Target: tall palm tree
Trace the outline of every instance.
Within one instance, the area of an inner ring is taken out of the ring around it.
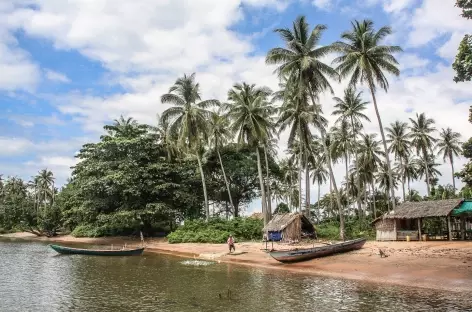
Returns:
[[[430,154],[426,155],[426,157],[422,155],[420,158],[419,163],[418,169],[417,174],[418,172],[418,177],[421,178],[425,177],[426,179],[427,185],[432,186],[433,186],[438,183],[437,182],[437,177],[442,175],[440,171],[436,168],[440,166],[440,164],[436,162],[435,156],[433,154]]]
[[[343,120],[338,127],[337,125],[331,129],[333,140],[333,154],[338,155],[342,155],[344,159],[345,169],[345,185],[346,195],[349,196],[349,173],[348,169],[349,165],[349,155],[353,148],[352,134],[348,120]]]
[[[440,133],[440,137],[437,146],[439,149],[439,153],[443,155],[444,163],[448,159],[451,165],[453,188],[455,192],[456,189],[455,185],[454,170],[454,156],[457,158],[462,151],[461,146],[462,142],[460,142],[461,134],[457,132],[455,132],[450,128],[445,129],[443,128]]]
[[[281,167],[283,181],[286,186],[286,192],[287,200],[289,204],[289,209],[292,211],[294,199],[293,201],[294,186],[293,181],[297,179],[297,170],[296,166],[290,158],[284,158],[280,163],[280,169]]]
[[[397,170],[399,176],[406,180],[407,184],[408,195],[411,191],[410,183],[413,179],[414,180],[418,179],[419,173],[419,172],[421,165],[420,161],[414,156],[411,156],[406,158],[405,157],[402,167],[398,167]]]
[[[336,71],[320,60],[333,50],[331,46],[319,46],[319,42],[326,26],[322,25],[317,25],[310,33],[308,24],[304,16],[300,16],[294,21],[292,29],[284,28],[275,30],[280,36],[285,43],[285,47],[279,47],[271,49],[268,53],[266,59],[266,63],[279,65],[276,72],[280,78],[289,76],[288,81],[297,91],[301,95],[308,94],[313,106],[315,106],[315,114],[318,125],[322,124],[320,113],[316,100],[321,92],[328,90],[333,93],[332,88],[327,78],[333,78],[337,80],[339,76]],[[325,139],[327,131],[323,128],[319,128],[325,153],[328,158],[327,164],[330,174],[330,178],[333,185],[336,196],[337,205],[340,212],[340,236],[344,241],[344,219],[342,210],[343,208],[335,180],[327,145]]]
[[[222,115],[216,112],[213,112],[209,121],[209,130],[210,146],[214,146],[216,153],[217,153],[221,168],[227,191],[229,200],[234,212],[236,211],[231,194],[229,183],[226,175],[224,167],[219,148],[221,144],[223,144],[231,140],[230,124],[229,119]]]
[[[206,141],[208,127],[207,122],[210,118],[211,114],[208,108],[219,105],[218,101],[213,99],[202,101],[200,93],[200,85],[195,80],[195,72],[189,76],[185,75],[177,79],[173,86],[169,89],[168,93],[161,96],[161,102],[164,104],[172,104],[174,106],[165,110],[162,115],[162,121],[171,123],[170,128],[171,137],[176,135],[179,145],[186,147],[188,151],[192,153],[196,156],[200,172],[204,194],[206,219],[208,220],[210,216],[207,191],[201,158],[202,141]]]
[[[355,93],[357,92],[353,87],[349,87],[344,92],[344,98],[335,97],[332,99],[336,102],[335,109],[332,114],[338,116],[337,123],[346,120],[351,123],[350,124],[354,141],[357,141],[358,131],[354,131],[362,127],[362,120],[369,121],[371,120],[362,112],[366,110],[367,102],[361,99],[362,92]],[[356,179],[357,189],[360,189],[359,167],[356,165]],[[358,152],[357,145],[353,144],[353,155],[354,153],[356,163],[358,163]],[[358,192],[357,200],[358,210],[361,211],[361,205],[360,192]]]
[[[352,29],[343,33],[340,37],[345,41],[339,41],[334,44],[335,49],[342,54],[332,62],[338,65],[336,69],[342,77],[350,76],[350,86],[355,86],[359,84],[366,84],[370,90],[378,122],[384,149],[390,182],[389,185],[392,186],[390,192],[393,199],[393,209],[395,209],[395,191],[393,187],[393,175],[387,145],[375,95],[377,86],[383,89],[387,92],[389,85],[386,74],[392,74],[399,77],[400,72],[397,67],[398,63],[392,53],[399,52],[403,50],[398,46],[381,45],[381,42],[393,32],[390,27],[385,26],[376,31],[373,22],[369,20],[365,20],[361,22],[356,20],[352,23]]]
[[[397,120],[384,130],[388,131],[387,132],[387,142],[389,146],[388,152],[394,154],[395,159],[399,160],[400,164],[400,168],[402,168],[404,160],[407,159],[410,153],[411,142],[409,141],[408,126],[407,122],[402,122]],[[400,175],[402,179],[403,202],[406,199],[405,194],[405,175]]]
[[[228,115],[232,121],[231,128],[236,135],[239,143],[245,142],[256,149],[257,162],[262,202],[262,207],[264,218],[264,224],[268,224],[270,213],[267,208],[267,200],[265,192],[264,181],[261,163],[260,146],[271,137],[270,131],[272,130],[273,126],[271,115],[273,108],[267,100],[270,92],[267,88],[258,88],[254,85],[243,84],[235,84],[228,94],[229,103],[227,103]]]
[[[411,123],[410,130],[410,138],[411,138],[413,147],[416,149],[417,154],[423,156],[420,158],[424,161],[428,161],[428,155],[432,152],[434,145],[437,140],[432,136],[436,131],[434,119],[427,118],[425,114],[421,113],[420,115],[416,114],[416,120],[410,117],[409,119]],[[426,177],[427,188],[427,192],[428,198],[430,195],[430,174],[427,166],[423,163],[424,173]]]
[[[164,120],[157,114],[157,126],[152,128],[159,142],[164,148],[166,152],[167,156],[167,160],[169,161],[177,157],[180,153],[179,146],[175,144],[177,140],[174,132],[174,138],[171,137],[169,120]]]
[[[379,186],[385,193],[388,210],[389,212],[390,210],[390,202],[394,203],[395,199],[396,198],[389,199],[389,191],[391,188],[396,186],[398,181],[396,178],[396,174],[394,174],[394,178],[393,181],[394,185],[389,185],[390,181],[390,179],[388,171],[388,167],[386,163],[382,162],[379,167],[379,169],[376,176],[378,177],[376,179]]]
[[[39,203],[43,203],[43,208],[46,209],[48,202],[52,205],[54,200],[54,182],[55,178],[51,170],[46,169],[42,169],[44,170],[39,171],[36,177],[38,191],[40,195],[39,199]]]
[[[325,167],[322,157],[317,157],[319,158],[313,160],[311,170],[311,175],[313,183],[317,183],[318,188],[317,205],[318,211],[320,211],[320,201],[321,185],[327,182],[327,178],[328,172]]]

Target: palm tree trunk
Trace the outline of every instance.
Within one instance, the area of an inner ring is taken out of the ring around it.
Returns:
[[[379,125],[381,135],[384,148],[385,155],[388,169],[389,182],[389,186],[392,199],[393,200],[392,205],[392,209],[395,210],[395,193],[394,188],[393,177],[391,167],[390,158],[386,141],[383,127],[380,115],[378,108],[374,91],[373,82],[369,80],[369,85],[371,93],[373,100],[375,110]]]
[[[426,179],[427,189],[427,196],[430,197],[430,178],[428,165],[427,152],[425,148],[423,148],[423,153],[424,163]]]
[[[305,159],[305,183],[306,203],[306,215],[309,219],[310,217],[310,180],[309,173],[308,156],[306,152]]]
[[[322,143],[325,155],[326,155],[327,163],[329,171],[330,179],[331,179],[334,190],[339,211],[340,223],[340,239],[345,240],[344,218],[343,209],[339,192],[336,183],[332,167],[331,160],[331,155],[326,143],[325,129],[320,128],[319,131],[321,135]],[[311,101],[314,106],[318,124],[321,128],[323,124],[314,99],[313,88],[310,93]]]
[[[207,191],[205,179],[202,165],[201,161],[200,156],[197,151],[197,159],[199,167],[201,177],[202,181],[202,185],[204,194],[205,207],[206,221],[208,221],[210,217],[210,212],[209,208]]]
[[[373,206],[374,219],[377,218],[376,204],[376,200],[375,187],[373,180],[371,183],[372,190]]]
[[[408,175],[407,180],[407,182],[408,186],[407,184],[408,190],[408,196],[410,196],[411,192],[410,182],[410,178]]]
[[[405,176],[406,175],[402,174],[402,186],[403,198],[403,202],[405,202]],[[400,168],[404,169],[403,168],[403,157],[400,157]]]
[[[302,174],[303,170],[302,161],[302,156],[300,153],[299,158],[299,171],[298,169],[299,178],[298,176],[299,182],[299,189],[298,187],[299,194],[299,198],[298,207],[300,214],[302,211]]]
[[[231,194],[230,189],[229,183],[227,178],[225,172],[222,160],[218,147],[216,147],[216,149],[220,164],[222,171],[223,176],[227,190],[227,191],[229,198],[230,203],[233,208],[234,210],[235,208],[235,206],[234,206]]]
[[[293,183],[292,176],[292,172],[290,172],[290,177],[289,181],[290,179],[289,192],[289,209],[291,213],[293,209],[293,196],[292,187]]]
[[[269,221],[268,218],[266,204],[266,197],[262,170],[260,153],[258,145],[256,148],[258,172],[261,193],[261,199],[262,211],[264,218],[264,225],[267,225]]]
[[[455,185],[454,168],[453,157],[451,153],[449,156],[451,165],[452,175],[452,179],[454,194],[455,194],[456,189]]]
[[[354,125],[353,116],[351,116],[351,127],[353,132],[354,142],[354,149],[353,151],[355,155],[356,169],[356,174],[357,194],[357,203],[359,214],[363,215],[364,214],[362,210],[360,190],[361,186],[360,180],[359,165],[358,157],[357,142],[357,133],[354,132]]]
[[[320,209],[320,192],[321,184],[319,180],[318,182],[318,195],[317,204],[318,212],[322,211]]]
[[[264,152],[266,168],[266,174],[267,192],[267,210],[268,218],[270,221],[272,212],[271,203],[271,192],[270,185],[269,168],[269,164],[268,160],[267,151],[265,147],[264,148]]]
[[[348,159],[348,155],[346,151],[345,156],[345,169],[346,175],[345,173],[346,185],[346,190],[347,202],[346,204],[348,207],[349,203],[349,179],[348,168],[348,164],[349,160]]]

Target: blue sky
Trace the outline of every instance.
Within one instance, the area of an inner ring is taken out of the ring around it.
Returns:
[[[320,44],[328,44],[338,39],[341,32],[350,28],[351,19],[371,18],[377,26],[390,25],[395,30],[388,43],[401,45],[405,51],[398,56],[402,72],[401,78],[391,78],[390,92],[378,94],[384,125],[399,119],[406,121],[417,113],[425,112],[436,120],[438,128],[451,127],[468,138],[471,129],[467,119],[468,108],[472,103],[472,89],[470,85],[453,83],[451,66],[458,43],[466,31],[471,29],[471,22],[459,17],[460,12],[450,1],[438,0],[229,0],[158,1],[136,0],[55,1],[51,0],[11,0],[0,3],[0,66],[3,76],[0,81],[0,173],[28,178],[44,167],[53,169],[59,183],[63,183],[70,174],[70,168],[75,162],[74,155],[83,143],[97,139],[104,124],[123,114],[151,124],[156,122],[156,114],[167,108],[159,102],[159,98],[179,75],[196,71],[204,96],[224,99],[228,89],[234,82],[245,81],[276,88],[278,83],[272,68],[264,64],[265,53],[271,48],[281,44],[273,28],[288,27],[297,16],[304,14],[311,25],[326,24],[328,28]],[[441,166],[441,183],[450,183],[450,170],[447,163]],[[332,95],[327,94],[322,98],[325,112],[332,112]],[[332,83],[337,96],[341,94],[347,83]],[[377,123],[373,122],[365,127],[371,132],[379,132]],[[284,149],[286,136],[281,136],[281,153]],[[423,182],[413,186],[424,193]],[[342,176],[342,165],[336,165],[336,172]],[[369,116],[375,121],[373,108],[369,107]],[[457,169],[465,162],[458,159]]]

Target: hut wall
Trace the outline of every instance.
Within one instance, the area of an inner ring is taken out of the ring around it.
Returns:
[[[379,241],[395,241],[397,238],[397,234],[395,226],[395,220],[393,219],[380,219],[380,220],[376,222],[375,226],[376,230],[376,240]]]
[[[285,242],[297,242],[301,240],[301,220],[300,218],[296,218],[283,230],[283,234],[282,241]]]

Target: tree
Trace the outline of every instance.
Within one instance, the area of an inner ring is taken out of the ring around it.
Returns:
[[[417,154],[422,156],[422,161],[428,161],[428,157],[429,153],[431,153],[435,143],[437,141],[432,135],[436,130],[434,126],[435,122],[434,119],[427,118],[425,114],[421,113],[420,115],[416,114],[416,120],[412,118],[409,118],[411,123],[410,130],[410,137],[412,141],[412,145],[416,150]],[[425,169],[424,173],[426,177],[427,189],[427,195],[430,196],[430,174],[427,166],[424,164],[421,166]]]
[[[345,170],[345,174],[346,194],[349,198],[349,178],[348,174],[349,158],[349,154],[353,149],[352,138],[352,134],[348,120],[343,120],[339,126],[334,126],[331,130],[333,141],[333,154],[340,155],[344,156]]]
[[[208,130],[207,123],[211,115],[207,109],[212,106],[219,105],[218,100],[201,100],[200,89],[199,84],[195,82],[195,72],[189,76],[185,75],[181,78],[178,78],[167,94],[161,95],[161,102],[164,104],[171,104],[175,106],[165,110],[162,115],[162,120],[171,124],[170,129],[170,133],[178,137],[179,144],[186,147],[188,151],[192,153],[196,156],[200,172],[205,201],[206,220],[208,220],[210,216],[207,191],[201,158],[202,138],[206,139]]]
[[[289,213],[290,211],[287,204],[282,202],[283,203],[279,203],[274,211],[274,214],[278,214]]]
[[[410,153],[411,142],[409,141],[408,126],[409,125],[405,122],[398,121],[398,120],[391,124],[392,127],[386,128],[387,134],[387,142],[389,146],[388,152],[394,154],[395,159],[399,160],[400,164],[399,167],[403,169],[403,163],[408,157]],[[405,175],[400,174],[402,180],[403,202],[406,199],[405,194]]]
[[[452,66],[457,75],[453,78],[455,82],[463,82],[472,80],[472,36],[466,34],[460,44],[458,49],[458,53]],[[456,0],[456,6],[462,9],[462,17],[468,19],[472,19],[472,0]]]
[[[350,76],[350,80],[349,85],[353,87],[359,84],[366,84],[370,90],[378,122],[386,159],[386,163],[390,180],[389,185],[392,187],[390,191],[392,199],[392,208],[395,209],[395,194],[391,164],[384,132],[375,94],[377,86],[383,89],[387,92],[389,85],[386,74],[392,74],[399,77],[400,72],[397,67],[398,63],[392,53],[403,51],[399,46],[389,46],[380,44],[392,31],[390,27],[385,26],[376,31],[373,22],[369,20],[365,20],[361,22],[355,20],[352,24],[352,30],[344,32],[340,37],[345,41],[337,41],[333,46],[341,55],[332,62],[338,65],[336,69],[343,78]]]
[[[318,191],[317,206],[319,212],[320,210],[320,201],[321,185],[327,182],[327,177],[328,173],[324,165],[323,161],[324,161],[323,157],[318,156],[312,163],[312,169],[311,176],[313,180],[313,183],[317,183],[318,187]]]
[[[336,122],[339,123],[343,121],[349,121],[354,141],[357,141],[358,131],[355,130],[362,128],[362,120],[369,121],[371,120],[362,112],[366,110],[367,102],[361,99],[362,92],[356,93],[356,89],[349,87],[344,92],[344,96],[342,99],[334,96],[333,100],[336,102],[335,109],[332,114],[335,116],[339,116]],[[360,190],[360,179],[358,167],[356,165],[356,181],[357,189]],[[355,157],[356,164],[358,162],[358,152],[357,145],[354,143],[352,151]],[[359,211],[361,211],[361,205],[360,192],[358,192],[357,201]]]
[[[267,141],[271,137],[270,132],[272,129],[272,118],[270,117],[273,110],[270,104],[267,100],[268,95],[272,92],[266,88],[258,88],[254,85],[244,84],[235,84],[232,89],[228,92],[228,98],[229,102],[227,105],[229,111],[228,115],[232,122],[231,129],[236,135],[238,143],[242,144],[246,143],[253,147],[256,151],[262,201],[262,208],[264,216],[264,224],[269,223],[269,213],[267,207],[267,200],[265,192],[264,181],[262,170],[260,152],[260,145]]]
[[[320,59],[332,51],[332,46],[318,46],[322,34],[327,27],[323,25],[317,25],[310,33],[308,24],[304,16],[300,16],[294,21],[292,29],[284,28],[275,30],[280,36],[285,43],[285,47],[279,47],[271,49],[266,56],[266,63],[279,65],[276,72],[280,78],[288,77],[288,83],[292,85],[297,91],[300,97],[308,95],[315,109],[317,125],[322,125],[321,117],[316,100],[321,92],[328,90],[332,93],[334,93],[327,77],[337,79],[340,77],[335,70],[321,61]],[[323,128],[318,128],[321,135],[324,152],[328,158],[327,163],[330,174],[330,179],[335,191],[338,208],[340,212],[340,236],[344,241],[344,227],[343,208],[332,169],[330,155],[326,142],[326,130]]]
[[[454,190],[456,189],[455,185],[454,172],[454,157],[458,157],[462,153],[460,145],[463,144],[459,141],[461,137],[460,133],[452,131],[451,127],[446,129],[443,128],[440,133],[440,137],[437,144],[439,154],[442,154],[444,162],[448,160],[451,165],[452,179],[452,185]]]

